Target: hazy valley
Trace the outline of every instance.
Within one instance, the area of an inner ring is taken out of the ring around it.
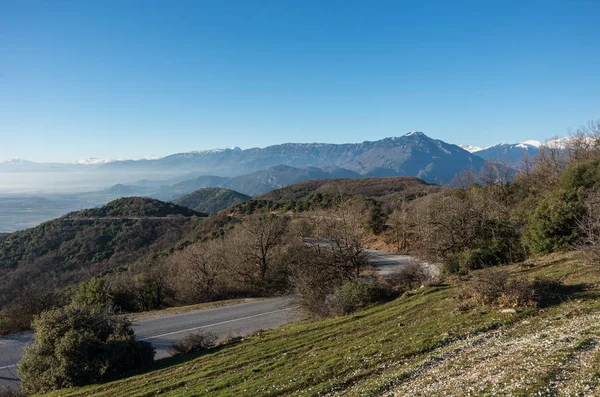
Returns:
[[[259,149],[231,149],[184,153],[153,160],[135,160],[85,164],[42,164],[25,161],[11,161],[0,164],[0,233],[20,230],[77,210],[102,205],[119,197],[138,196],[151,197],[166,201],[176,200],[201,188],[216,187],[224,188],[250,196],[259,195],[278,188],[308,180],[396,176],[416,176],[430,183],[449,184],[457,174],[468,169],[479,171],[486,160],[504,162],[516,168],[527,155],[533,159],[540,145],[530,144],[498,145],[472,153],[454,145],[430,138],[422,133],[409,133],[403,136],[358,144],[285,144]]]

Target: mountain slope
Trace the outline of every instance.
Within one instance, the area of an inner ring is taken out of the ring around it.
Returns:
[[[201,214],[188,208],[150,198],[136,197],[125,197],[113,201],[99,208],[89,209],[66,215],[64,219],[75,218],[83,218],[94,217],[101,218],[106,217],[111,218],[115,217],[132,218],[141,218],[146,217],[150,218],[165,217],[183,217],[200,216]]]
[[[276,201],[302,200],[311,194],[330,194],[334,195],[345,194],[360,196],[370,198],[381,198],[396,194],[403,194],[409,198],[437,191],[441,188],[435,185],[431,185],[418,178],[410,177],[387,177],[381,178],[341,179],[319,180],[306,181],[281,188],[256,197],[254,199]]]
[[[397,202],[405,200],[412,200],[440,190],[440,186],[429,184],[420,179],[412,177],[386,177],[384,178],[368,178],[313,180],[303,182],[284,187],[253,198],[243,203],[231,207],[230,212],[236,214],[250,214],[256,211],[288,211],[299,212],[331,208],[342,196],[353,196],[376,200],[385,203]]]
[[[172,200],[193,192],[199,189],[214,187],[219,187],[230,178],[211,175],[203,175],[192,179],[182,181],[170,186],[164,186],[160,188],[159,192],[155,194],[155,197],[165,200]]]
[[[448,144],[440,140],[431,139],[421,132],[412,132],[401,137],[384,139],[373,143],[371,148],[362,153],[343,165],[343,167],[372,176],[387,176],[391,175],[414,176],[431,183],[448,182],[458,173],[471,168],[478,170],[484,165],[484,160],[455,145]]]
[[[467,151],[471,153],[474,153],[483,150],[483,148],[476,146],[469,145],[463,144],[458,145],[458,146]]]
[[[475,154],[486,160],[503,161],[512,164],[517,164],[521,162],[526,158],[533,159],[539,151],[540,143],[536,141],[526,141],[526,142],[515,144],[500,144],[475,152]]]
[[[350,177],[359,178],[360,174],[347,170],[338,168],[330,168],[329,171],[322,169],[311,167],[304,167],[300,168],[282,165],[278,165],[264,170],[232,178],[226,181],[222,185],[223,187],[243,193],[252,196],[264,193],[279,188],[296,183],[308,180],[316,180],[329,179],[341,177]]]
[[[311,167],[315,168],[340,167],[368,176],[383,176],[402,175],[419,177],[429,182],[448,181],[458,172],[471,168],[479,169],[483,164],[482,159],[456,146],[428,137],[421,132],[414,132],[399,137],[387,138],[379,141],[345,144],[333,144],[311,143],[307,144],[289,143],[261,148],[254,148],[243,150],[238,148],[176,154],[155,160],[113,162],[101,165],[99,169],[117,171],[131,170],[142,171],[160,170],[204,172],[217,175],[238,176],[245,172],[257,171],[279,165],[294,167]],[[235,190],[250,194],[249,192],[231,187]]]
[[[250,196],[245,195],[232,190],[221,188],[203,188],[182,197],[173,201],[175,204],[192,209],[192,210],[205,213],[215,213],[225,209],[233,205],[242,203],[250,199]]]
[[[106,270],[131,263],[151,253],[156,253],[173,246],[181,240],[192,234],[199,225],[198,212],[170,203],[164,203],[154,199],[134,197],[116,200],[100,208],[75,212],[33,228],[9,234],[0,239],[0,310],[14,299],[18,290],[37,289],[47,292],[57,288],[64,288]]]

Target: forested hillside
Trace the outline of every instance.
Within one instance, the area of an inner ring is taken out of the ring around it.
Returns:
[[[176,204],[199,212],[208,213],[216,213],[229,207],[246,201],[251,197],[232,190],[221,188],[203,188],[205,189],[200,189],[173,201]]]
[[[172,248],[182,241],[195,239],[203,234],[202,215],[187,208],[146,198],[125,198],[111,202],[104,207],[72,213],[34,228],[5,235],[0,239],[0,309],[5,309],[13,303],[18,303],[19,311],[35,313],[47,304],[58,304],[61,300],[57,294],[66,287],[107,271],[134,263],[150,254],[156,254]]]
[[[440,186],[427,183],[420,179],[412,177],[388,177],[386,178],[375,178],[312,180],[291,185],[257,196],[246,202],[232,207],[230,212],[237,213],[252,213],[257,210],[288,211],[293,211],[297,212],[330,208],[343,197],[356,197],[374,200],[379,203],[390,203],[396,201],[412,200],[442,190]]]

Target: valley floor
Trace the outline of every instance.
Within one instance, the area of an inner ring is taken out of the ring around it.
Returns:
[[[572,293],[561,302],[542,308],[517,308],[516,313],[506,313],[484,306],[462,307],[457,295],[462,281],[454,280],[445,285],[423,288],[393,301],[347,316],[323,321],[292,324],[276,330],[256,334],[239,343],[226,346],[187,362],[166,366],[162,369],[111,383],[78,389],[60,391],[55,395],[68,396],[94,395],[115,397],[160,395],[179,396],[226,396],[237,395],[260,396],[290,395],[297,396],[511,396],[589,396],[600,395],[600,273],[585,264],[573,253],[541,258],[524,264],[509,266],[511,273],[530,277],[543,276],[555,278],[572,287]]]

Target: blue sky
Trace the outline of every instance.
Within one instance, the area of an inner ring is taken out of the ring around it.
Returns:
[[[516,142],[567,134],[569,129],[600,117],[600,1],[475,1],[471,2],[333,1],[57,1],[0,0],[0,159],[23,158],[38,161],[71,161],[90,157],[128,158],[231,146],[252,147],[287,142],[358,142],[400,135],[416,129],[449,142],[485,146],[500,142]]]

